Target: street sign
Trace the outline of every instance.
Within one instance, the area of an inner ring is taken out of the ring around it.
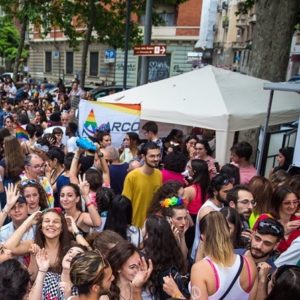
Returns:
[[[166,54],[167,47],[164,45],[142,45],[138,46],[134,46],[134,55],[141,56],[165,56]]]
[[[104,61],[106,64],[109,63],[114,63],[116,59],[116,51],[112,49],[109,49],[105,50],[105,56]]]

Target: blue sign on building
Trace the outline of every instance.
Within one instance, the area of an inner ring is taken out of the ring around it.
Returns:
[[[109,50],[105,50],[105,59],[115,59],[116,57],[116,51],[111,49],[107,49]]]

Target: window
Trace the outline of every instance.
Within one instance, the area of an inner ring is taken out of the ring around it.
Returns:
[[[66,74],[73,74],[74,70],[73,69],[74,57],[74,53],[72,52],[66,52]]]
[[[99,53],[97,52],[90,52],[90,66],[89,71],[90,69],[89,74],[91,76],[97,76],[98,74],[99,57]]]
[[[50,51],[46,51],[45,54],[45,72],[47,73],[51,73],[52,71],[52,52]]]

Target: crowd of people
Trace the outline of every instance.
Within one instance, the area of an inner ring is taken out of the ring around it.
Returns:
[[[18,102],[3,98],[3,126],[0,131],[0,300],[32,299],[36,300],[91,299],[133,300],[144,299],[228,299],[232,300],[255,299],[298,299],[300,295],[300,212],[299,207],[300,175],[289,175],[293,148],[279,149],[278,164],[271,170],[269,178],[259,176],[251,162],[252,146],[243,140],[231,147],[231,161],[220,167],[213,156],[214,141],[203,132],[185,137],[181,130],[173,129],[165,139],[158,137],[158,125],[150,120],[140,129],[146,140],[142,140],[136,132],[126,132],[122,145],[115,148],[108,128],[99,128],[90,138],[94,143],[96,151],[84,149],[77,142],[78,126],[71,107],[73,103],[49,99],[46,92],[30,93]],[[81,88],[75,82],[71,94]]]

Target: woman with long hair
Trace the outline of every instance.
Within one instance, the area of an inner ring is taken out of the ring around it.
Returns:
[[[144,227],[144,239],[142,252],[146,259],[147,260],[151,259],[153,266],[153,271],[150,277],[148,287],[147,285],[147,290],[150,294],[150,296],[160,300],[169,298],[163,291],[163,277],[168,275],[174,271],[182,275],[186,273],[186,263],[180,248],[176,240],[170,225],[166,219],[162,216],[152,215],[147,218]]]
[[[256,221],[261,214],[268,213],[270,210],[271,206],[271,202],[273,191],[272,185],[270,181],[266,178],[263,176],[254,176],[250,181],[248,185],[248,187],[253,196],[256,203],[255,207],[253,207],[253,210],[250,216],[249,221],[250,228],[252,229]]]
[[[128,147],[125,147],[121,155],[120,156],[120,161],[129,163],[132,159],[134,159],[138,158],[139,150],[138,146],[140,145],[140,140],[138,134],[134,132],[127,132],[123,141],[128,143]]]
[[[107,218],[105,224],[104,229],[112,230],[116,232],[126,240],[132,243],[137,247],[142,243],[142,234],[140,229],[132,225],[132,205],[130,200],[124,196],[118,194],[112,201],[108,210]]]
[[[230,235],[232,243],[234,249],[241,248],[242,248],[243,245],[241,241],[242,225],[241,219],[236,209],[229,207],[223,207],[220,212],[222,213],[226,220],[228,224],[230,231]]]
[[[0,191],[3,192],[4,190],[4,185],[9,182],[13,182],[14,183],[20,180],[19,174],[20,175],[24,169],[24,159],[25,157],[22,150],[19,142],[16,137],[11,135],[4,138],[4,144],[3,142],[4,150],[4,158],[0,162],[0,178],[3,180],[0,180]]]
[[[140,297],[141,295],[142,288],[150,276],[153,268],[151,260],[149,260],[149,267],[146,262],[144,257],[142,259],[138,250],[134,245],[129,242],[124,240],[115,245],[110,251],[107,258],[110,264],[113,273],[114,279],[112,283],[110,291],[111,291],[110,298],[112,300],[130,300],[136,298],[134,294],[139,294]]]
[[[234,300],[255,299],[249,294],[253,287],[256,278],[257,272],[254,262],[245,257],[234,254],[233,247],[231,240],[229,227],[223,215],[220,212],[212,211],[202,218],[200,222],[202,243],[201,244],[201,260],[197,262],[192,266],[191,275],[191,291],[192,299],[230,299]],[[256,296],[256,291],[253,291],[253,295]],[[238,275],[236,281],[233,280]],[[233,284],[229,290],[230,284]]]
[[[21,181],[18,185],[18,191],[19,189],[21,195],[23,195],[26,200],[28,207],[28,214],[30,215],[37,211],[41,211],[46,209],[47,207],[48,209],[47,195],[44,189],[40,184],[40,183],[36,181],[31,179]]]
[[[73,287],[70,278],[70,268],[71,260],[77,255],[87,250],[87,248],[73,242],[72,245],[65,255],[62,260],[62,273],[56,273],[49,271],[50,265],[50,260],[47,251],[44,249],[40,249],[36,254],[36,260],[38,267],[38,274],[33,286],[30,291],[29,299],[38,299],[42,300],[55,299],[66,299],[72,295],[77,295],[77,291],[75,287]]]
[[[187,203],[187,208],[192,219],[195,225],[196,221],[198,212],[204,202],[205,202],[207,190],[210,180],[208,168],[208,164],[204,160],[196,159],[192,159],[188,164],[189,175],[192,179],[192,184],[184,189],[184,193],[183,197]],[[186,233],[186,237],[187,247],[190,249],[193,243],[195,232],[195,226],[191,226]]]
[[[6,242],[5,247],[11,250],[14,255],[18,256],[23,255],[27,255],[30,253],[35,253],[40,249],[45,248],[48,254],[50,262],[49,272],[50,271],[57,273],[62,271],[61,263],[64,256],[70,247],[71,239],[71,234],[69,233],[66,221],[62,213],[60,208],[53,208],[45,210],[44,212],[38,211],[29,216]],[[29,270],[33,279],[36,278],[38,271],[37,263],[34,254],[30,254]],[[34,241],[30,240],[20,242],[23,235],[28,229],[36,224],[36,232]]]
[[[101,226],[101,219],[98,213],[97,209],[97,205],[95,201],[90,199],[89,195],[90,189],[88,182],[84,178],[82,181],[80,178],[80,189],[77,184],[70,183],[62,187],[60,195],[60,204],[64,210],[66,218],[69,216],[73,218],[79,230],[80,234],[85,236],[89,233],[91,228]],[[83,212],[82,210],[81,195],[84,200],[88,211],[89,212]]]

